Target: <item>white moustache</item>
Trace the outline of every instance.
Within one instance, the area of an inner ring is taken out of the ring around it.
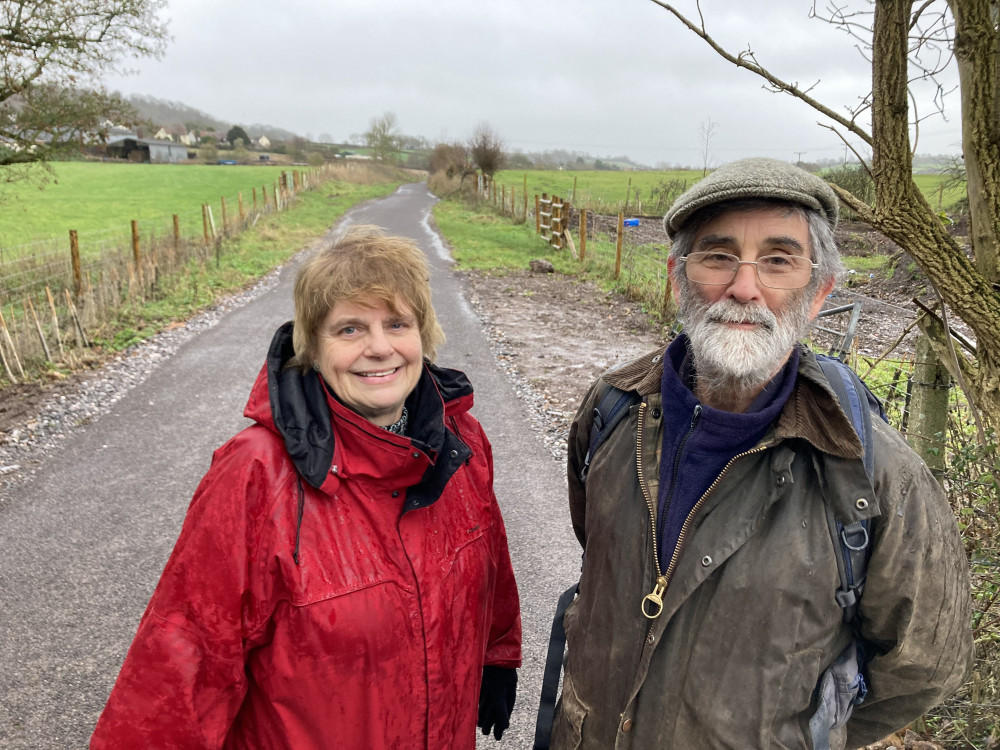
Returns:
[[[727,298],[714,304],[707,310],[706,321],[712,323],[732,323],[739,324],[743,323],[758,324],[771,331],[777,326],[777,317],[767,308],[756,304],[744,305]]]

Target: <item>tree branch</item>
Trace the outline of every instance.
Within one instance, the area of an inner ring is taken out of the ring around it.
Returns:
[[[836,112],[809,95],[795,84],[782,80],[756,62],[752,52],[748,50],[737,55],[733,55],[718,44],[707,32],[703,24],[699,27],[671,5],[661,0],[650,1],[668,11],[690,30],[705,41],[715,52],[732,64],[750,71],[764,79],[775,89],[786,93],[801,100],[820,113],[839,124],[868,144],[872,145],[872,136],[853,121]]]

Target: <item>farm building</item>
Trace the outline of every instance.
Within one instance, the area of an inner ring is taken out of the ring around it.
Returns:
[[[186,145],[161,140],[132,137],[124,137],[110,140],[107,146],[109,155],[137,162],[162,163],[177,163],[185,161],[188,157]]]

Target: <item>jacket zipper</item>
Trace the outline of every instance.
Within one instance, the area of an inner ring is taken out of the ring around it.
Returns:
[[[636,434],[636,445],[637,471],[640,487],[647,504],[649,510],[652,534],[653,555],[656,574],[656,583],[652,592],[644,597],[641,603],[641,610],[643,615],[651,620],[659,616],[663,606],[662,601],[662,595],[665,590],[667,582],[661,571],[657,552],[658,548],[656,516],[654,504],[650,494],[644,471],[642,456],[642,449],[645,413],[647,404],[644,400],[639,407]],[[647,612],[647,602],[652,609],[652,613]]]
[[[662,597],[673,574],[693,519],[731,466],[739,459],[766,450],[772,444],[768,443],[759,445],[749,450],[738,454],[730,459],[716,478],[694,505],[685,520],[679,533],[676,545],[665,574],[661,573],[656,544],[655,521],[653,525],[654,560],[657,573],[657,579],[653,592],[645,596],[641,606],[643,615],[654,621],[660,614],[663,608]],[[637,429],[637,442],[638,472],[641,487],[651,512],[651,519],[654,518],[652,501],[644,477],[644,472],[641,461],[641,441],[644,404],[640,404],[639,421]],[[647,601],[657,608],[652,615],[647,612]],[[647,637],[647,642],[652,635],[652,624]]]

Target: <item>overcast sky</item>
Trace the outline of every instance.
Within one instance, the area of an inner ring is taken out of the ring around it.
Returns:
[[[163,60],[138,60],[136,75],[106,79],[111,89],[182,102],[231,123],[266,123],[314,138],[329,134],[337,143],[366,130],[372,118],[388,110],[397,114],[401,132],[434,140],[465,140],[479,121],[489,122],[511,150],[538,151],[560,148],[600,157],[626,155],[641,163],[701,166],[703,129],[716,122],[709,160],[715,165],[748,155],[810,160],[844,157],[845,148],[837,136],[816,124],[822,118],[799,100],[762,90],[762,80],[725,62],[671,15],[648,0],[244,0],[238,3],[215,0],[170,0],[165,12],[172,37]],[[840,112],[869,90],[870,69],[846,35],[808,16],[812,0],[702,0],[708,31],[735,53],[749,45],[777,76],[806,85],[819,81],[813,95]],[[932,119],[922,124],[918,153],[959,153],[958,92],[951,95],[949,120]],[[677,6],[696,17],[694,0],[678,0]]]

